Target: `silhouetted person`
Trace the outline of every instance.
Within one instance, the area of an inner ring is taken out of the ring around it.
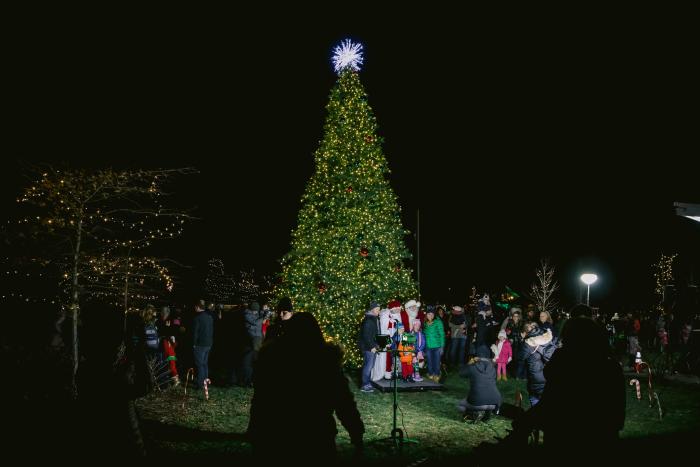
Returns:
[[[92,338],[86,333],[85,351],[86,357],[81,364],[77,375],[80,415],[80,432],[76,436],[82,443],[76,450],[78,457],[92,460],[109,452],[110,458],[123,459],[144,457],[146,453],[134,400],[147,394],[153,387],[152,377],[147,365],[144,322],[139,313],[128,313],[124,327],[123,348],[119,349],[122,338],[121,333],[114,334],[111,329],[121,330],[123,324],[118,321],[120,314],[111,315],[102,309],[98,320],[105,325],[102,333],[95,332]]]
[[[580,316],[569,319],[562,332],[562,347],[556,351],[544,369],[546,383],[540,401],[513,424],[518,432],[527,433],[534,429],[544,430],[544,444],[546,449],[561,454],[559,458],[565,465],[567,459],[579,461],[581,454],[589,459],[596,459],[610,449],[618,438],[619,431],[623,428],[625,416],[625,387],[622,369],[610,351],[604,330],[590,318]]]
[[[230,383],[231,385],[248,386],[253,382],[250,380],[246,381],[245,358],[248,353],[253,351],[253,342],[247,330],[245,315],[246,311],[245,307],[239,306],[238,308],[225,315],[223,321],[228,334],[227,351],[230,356],[232,364]]]
[[[342,370],[342,354],[339,348],[324,341],[318,322],[311,314],[301,312],[294,315],[286,325],[285,333],[261,349],[256,365],[254,377],[254,394],[252,399],[248,432],[256,460],[265,465],[273,461],[283,461],[287,465],[296,465],[294,461],[304,461],[306,465],[312,465],[312,459],[323,463],[332,463],[336,454],[335,439],[337,432],[334,412],[349,433],[352,443],[361,450],[364,427],[347,379]],[[310,374],[313,368],[313,386],[309,386],[309,379],[299,375]]]
[[[279,337],[284,333],[285,327],[288,322],[294,314],[292,303],[290,297],[283,297],[278,303],[276,308],[277,314],[273,322],[267,330],[264,341],[265,346],[275,339]]]

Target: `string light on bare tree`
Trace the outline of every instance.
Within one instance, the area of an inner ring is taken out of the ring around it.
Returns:
[[[146,300],[157,295],[140,286],[155,278],[162,284],[164,292],[173,286],[172,278],[162,262],[141,252],[157,240],[174,238],[181,234],[185,222],[192,218],[189,212],[167,206],[169,192],[165,190],[178,176],[196,173],[195,169],[121,170],[108,169],[92,170],[79,169],[57,170],[49,167],[39,173],[16,201],[26,206],[28,212],[20,221],[39,244],[52,246],[44,249],[41,258],[56,276],[67,295],[56,323],[64,323],[66,310],[71,312],[73,369],[75,374],[79,362],[78,343],[78,315],[82,299],[112,297],[118,289],[123,299],[124,312],[131,310],[130,299]]]

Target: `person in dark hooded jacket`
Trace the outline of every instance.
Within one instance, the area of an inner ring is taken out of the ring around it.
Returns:
[[[539,401],[545,386],[546,381],[544,373],[545,366],[556,350],[556,346],[553,341],[553,336],[551,331],[542,329],[535,322],[531,322],[526,325],[526,334],[520,351],[521,353],[520,358],[525,362],[527,369],[527,388],[531,407],[535,406]]]
[[[577,463],[583,459],[587,461],[608,458],[608,453],[616,451],[615,444],[625,422],[626,388],[622,368],[611,352],[604,330],[589,317],[579,316],[567,321],[562,331],[562,347],[554,354],[544,370],[547,381],[540,402],[513,423],[515,436],[525,436],[534,429],[544,430],[544,445],[547,450],[557,455],[565,464],[575,456]]]
[[[496,385],[496,370],[494,365],[491,360],[491,355],[490,351],[487,347],[483,346],[477,349],[477,357],[472,358],[462,373],[462,375],[468,377],[470,382],[469,387],[469,393],[466,399],[460,401],[458,407],[460,411],[466,416],[477,420],[488,418],[491,413],[497,413],[502,402],[502,397]]]
[[[342,365],[342,352],[337,346],[325,342],[318,322],[310,313],[296,312],[285,326],[285,333],[262,348],[258,359],[254,376],[254,392],[251,404],[248,432],[257,465],[296,465],[300,462],[306,465],[322,464],[335,465],[337,429],[335,415],[348,432],[351,442],[358,451],[362,450],[364,426]],[[312,357],[318,364],[314,376],[325,385],[322,390],[311,390],[299,381],[300,362],[308,361]]]

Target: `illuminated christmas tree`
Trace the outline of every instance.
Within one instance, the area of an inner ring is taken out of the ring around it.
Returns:
[[[205,289],[208,300],[218,304],[230,303],[233,297],[235,282],[232,276],[226,274],[223,261],[217,258],[211,258],[208,263],[209,268],[205,283]]]
[[[282,280],[278,287],[278,296],[289,295],[297,310],[309,311],[317,317],[326,337],[342,346],[348,363],[358,364],[361,360],[356,341],[359,326],[369,302],[374,299],[383,304],[392,299],[415,297],[416,289],[410,270],[403,266],[410,255],[404,243],[404,237],[408,232],[402,227],[397,199],[388,181],[389,168],[381,147],[382,140],[376,135],[377,124],[358,74],[362,59],[362,45],[345,41],[334,50],[333,62],[339,77],[330,95],[323,139],[315,154],[315,171],[307,185],[298,219],[298,226],[292,233],[292,248],[283,260]]]

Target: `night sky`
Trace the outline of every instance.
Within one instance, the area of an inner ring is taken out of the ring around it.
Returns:
[[[2,207],[8,219],[16,215],[15,197],[23,185],[24,166],[31,162],[67,163],[72,166],[155,167],[195,166],[201,173],[178,186],[180,203],[197,207],[201,222],[190,225],[183,238],[173,243],[172,255],[195,268],[181,274],[184,287],[197,290],[207,259],[220,256],[232,272],[244,267],[274,273],[278,260],[287,250],[305,185],[313,171],[313,153],[321,139],[327,99],[335,78],[329,59],[332,47],[346,36],[363,42],[366,60],[361,76],[374,110],[406,228],[416,232],[416,209],[420,209],[422,294],[427,300],[465,301],[471,286],[495,291],[507,284],[521,292],[531,284],[539,258],[549,256],[557,267],[563,302],[572,305],[578,298],[581,271],[597,272],[601,281],[591,289],[591,304],[612,307],[647,302],[653,289],[650,267],[662,251],[681,253],[680,274],[687,280],[693,267],[696,281],[700,278],[700,225],[674,215],[673,201],[700,202],[700,187],[697,182],[697,55],[683,29],[638,31],[630,29],[536,30],[514,33],[498,29],[482,35],[441,27],[367,31],[350,28],[331,32],[301,35],[291,27],[241,27],[241,22],[232,28],[165,26],[153,29],[94,26],[64,29],[48,35],[32,30],[12,44],[5,63],[5,116],[11,122],[3,142]],[[415,253],[415,236],[408,236],[407,245]]]

